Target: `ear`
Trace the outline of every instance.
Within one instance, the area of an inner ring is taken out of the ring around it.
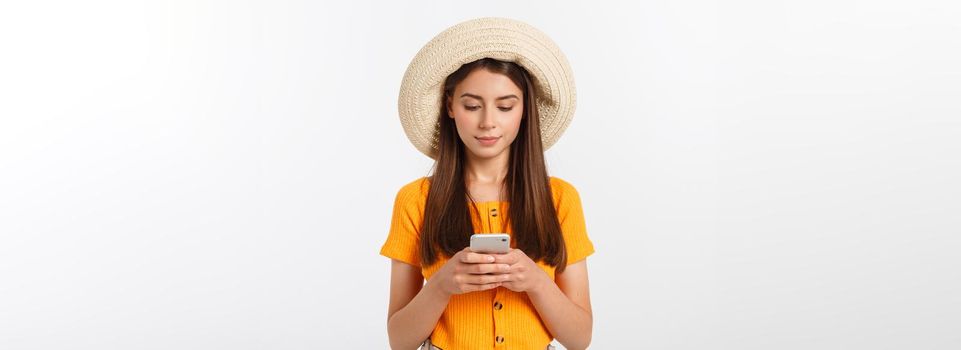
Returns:
[[[447,98],[447,103],[446,107],[448,115],[449,118],[454,119],[454,117],[452,111],[452,103],[449,98],[448,100]]]

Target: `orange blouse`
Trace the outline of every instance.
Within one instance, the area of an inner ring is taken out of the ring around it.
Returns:
[[[554,338],[547,329],[526,293],[511,291],[503,286],[494,289],[468,293],[452,296],[431,335],[431,343],[442,349],[544,349]],[[446,263],[447,258],[441,253],[438,261],[429,266],[421,266],[419,255],[419,237],[429,185],[429,178],[423,177],[402,187],[396,196],[390,230],[387,238],[380,251],[381,255],[420,267],[424,278],[428,279]],[[594,247],[587,235],[579,194],[570,183],[552,176],[550,182],[555,206],[567,250],[567,265],[581,261],[594,252]],[[477,202],[477,210],[470,206],[474,227],[482,233],[513,233],[509,226],[502,228],[502,216],[497,213],[507,213],[508,201]],[[537,261],[538,265],[554,280],[555,275],[553,267]]]

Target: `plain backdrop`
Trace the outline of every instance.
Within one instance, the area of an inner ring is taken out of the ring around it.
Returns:
[[[526,21],[550,35],[567,54],[577,79],[578,107],[570,128],[547,154],[549,171],[578,188],[596,253],[588,259],[594,315],[593,349],[961,349],[961,64],[961,6],[952,1],[743,1],[671,0],[616,2],[313,2],[312,1],[5,1],[0,6],[0,343],[1,349],[386,349],[389,260],[377,254],[386,237],[394,197],[400,186],[428,173],[432,162],[407,142],[396,112],[398,89],[406,66],[423,44],[449,25],[480,16],[504,16]]]

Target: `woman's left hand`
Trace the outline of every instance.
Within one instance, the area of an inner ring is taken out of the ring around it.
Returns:
[[[516,292],[529,292],[543,287],[548,283],[552,283],[550,276],[522,251],[518,249],[513,249],[509,252],[504,254],[489,254],[495,257],[494,263],[506,264],[510,265],[509,272],[501,274],[506,277],[500,285]]]

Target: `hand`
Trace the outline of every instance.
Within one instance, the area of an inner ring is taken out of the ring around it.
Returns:
[[[468,247],[454,255],[429,279],[429,283],[434,283],[444,296],[448,296],[497,288],[507,278],[505,274],[511,267],[505,263],[495,263],[493,255],[472,252]]]
[[[507,280],[501,283],[501,285],[515,292],[529,292],[537,290],[541,288],[549,283],[553,283],[549,275],[522,251],[518,249],[513,249],[509,252],[504,254],[492,254],[495,259],[494,263],[507,264],[511,267],[506,274]]]

